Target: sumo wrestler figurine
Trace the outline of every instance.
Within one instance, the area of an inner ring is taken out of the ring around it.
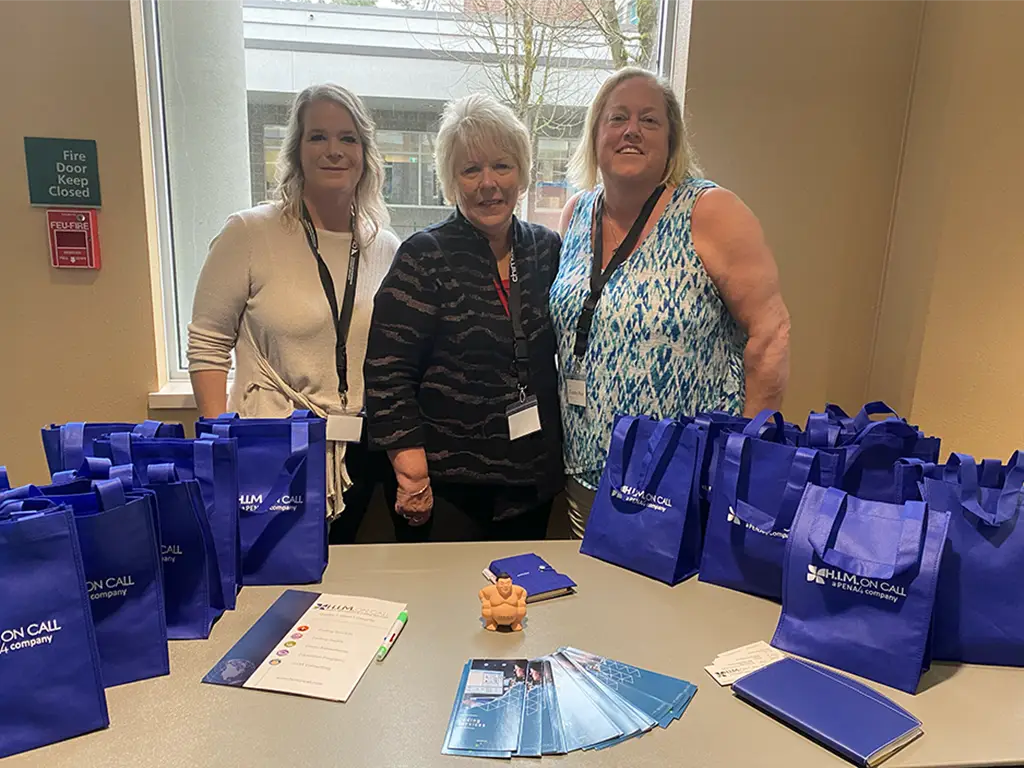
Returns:
[[[490,631],[495,631],[499,625],[504,626],[510,626],[512,631],[522,631],[522,621],[526,614],[526,590],[520,586],[513,585],[511,578],[507,573],[502,573],[497,576],[496,583],[480,590],[479,596],[482,606],[482,615],[486,623],[484,628]]]

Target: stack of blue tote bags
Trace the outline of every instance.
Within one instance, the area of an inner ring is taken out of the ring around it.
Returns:
[[[129,432],[140,436],[155,437],[184,437],[183,425],[177,424],[166,424],[161,422],[148,420],[140,424],[116,422],[71,422],[60,425],[52,424],[48,427],[42,429],[42,441],[50,473],[77,470],[85,458],[96,455],[93,446],[96,440],[114,433]]]
[[[149,495],[133,493],[119,479],[111,478],[110,466],[91,458],[88,472],[97,480],[79,479],[50,486],[24,486],[0,494],[0,501],[11,511],[24,512],[62,506],[72,510],[78,538],[99,655],[104,686],[109,687],[169,673],[163,580],[154,505]]]
[[[181,480],[173,463],[155,464],[148,467],[142,478],[136,478],[131,465],[111,467],[110,461],[101,457],[89,457],[78,471],[55,473],[53,485],[37,489],[42,494],[65,501],[77,509],[90,510],[96,505],[89,484],[105,476],[116,477],[130,491],[130,497],[145,496],[153,511],[160,549],[167,637],[171,639],[206,639],[225,608],[221,582],[211,528],[204,509],[198,482],[194,480]]]
[[[232,438],[220,438],[208,433],[198,440],[170,437],[144,437],[126,431],[95,440],[96,454],[109,458],[115,465],[131,465],[135,482],[141,485],[154,464],[173,464],[180,481],[196,481],[200,493],[202,508],[209,525],[220,578],[225,610],[233,610],[236,605],[236,596],[241,584],[241,556],[238,513],[239,501],[237,442]]]
[[[237,441],[239,508],[239,541],[241,553],[241,583],[247,585],[280,585],[319,583],[327,566],[328,550],[326,511],[326,422],[305,410],[297,410],[287,419],[240,418],[235,414],[225,414],[215,419],[201,419],[196,425],[197,438],[203,439],[207,435]]]
[[[0,758],[106,727],[109,723],[102,676],[81,551],[72,510],[65,505],[14,500],[0,504],[0,584],[5,585],[0,607],[0,748]]]

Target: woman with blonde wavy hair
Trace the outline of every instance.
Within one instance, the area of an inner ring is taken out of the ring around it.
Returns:
[[[562,214],[563,243],[558,274],[550,293],[551,316],[557,338],[567,497],[573,535],[582,537],[598,481],[603,470],[616,414],[646,415],[661,419],[716,409],[752,415],[764,408],[779,409],[788,379],[789,316],[781,295],[777,269],[756,217],[735,194],[703,178],[688,142],[680,104],[669,85],[644,69],[632,67],[617,71],[604,82],[588,111],[584,134],[570,169],[582,191],[569,200]]]
[[[338,85],[324,84],[305,88],[294,100],[278,165],[278,199],[231,215],[213,242],[199,278],[188,333],[189,370],[200,415],[211,418],[231,409],[243,417],[287,417],[294,409],[308,409],[330,421],[328,455],[328,516],[332,521],[330,543],[352,542],[375,485],[391,475],[386,457],[368,453],[362,419],[364,391],[362,373],[374,296],[391,264],[400,241],[384,228],[390,223],[382,192],[383,166],[370,113],[356,95]],[[237,368],[229,397],[226,392],[232,350]]]

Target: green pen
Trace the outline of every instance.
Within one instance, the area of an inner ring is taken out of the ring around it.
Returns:
[[[406,624],[408,618],[407,611],[402,611],[397,618],[379,649],[375,658],[379,662],[383,660]]]

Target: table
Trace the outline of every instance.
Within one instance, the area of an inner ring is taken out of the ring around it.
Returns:
[[[720,652],[760,639],[771,640],[780,608],[771,602],[691,580],[673,588],[579,554],[576,541],[334,546],[323,585],[306,589],[408,602],[410,621],[384,663],[373,663],[346,704],[203,684],[199,680],[282,592],[282,587],[246,587],[239,596],[238,609],[221,618],[208,641],[171,642],[171,675],[108,690],[111,728],[3,760],[3,768],[71,766],[75,768],[217,766],[261,767],[416,768],[462,765],[494,766],[479,759],[442,756],[440,751],[462,666],[471,657],[536,657],[568,644],[695,682],[700,688],[685,715],[673,725],[607,750],[543,758],[542,765],[649,768],[669,766],[747,768],[850,765],[735,697],[712,681],[703,669]],[[877,686],[923,721],[926,734],[884,764],[889,767],[1024,765],[1024,670],[936,664],[925,677],[916,696]],[[485,583],[480,572],[492,559],[533,550],[578,581],[579,593],[530,606],[524,633],[496,634],[481,629],[477,591]],[[526,758],[513,763],[536,766]]]

